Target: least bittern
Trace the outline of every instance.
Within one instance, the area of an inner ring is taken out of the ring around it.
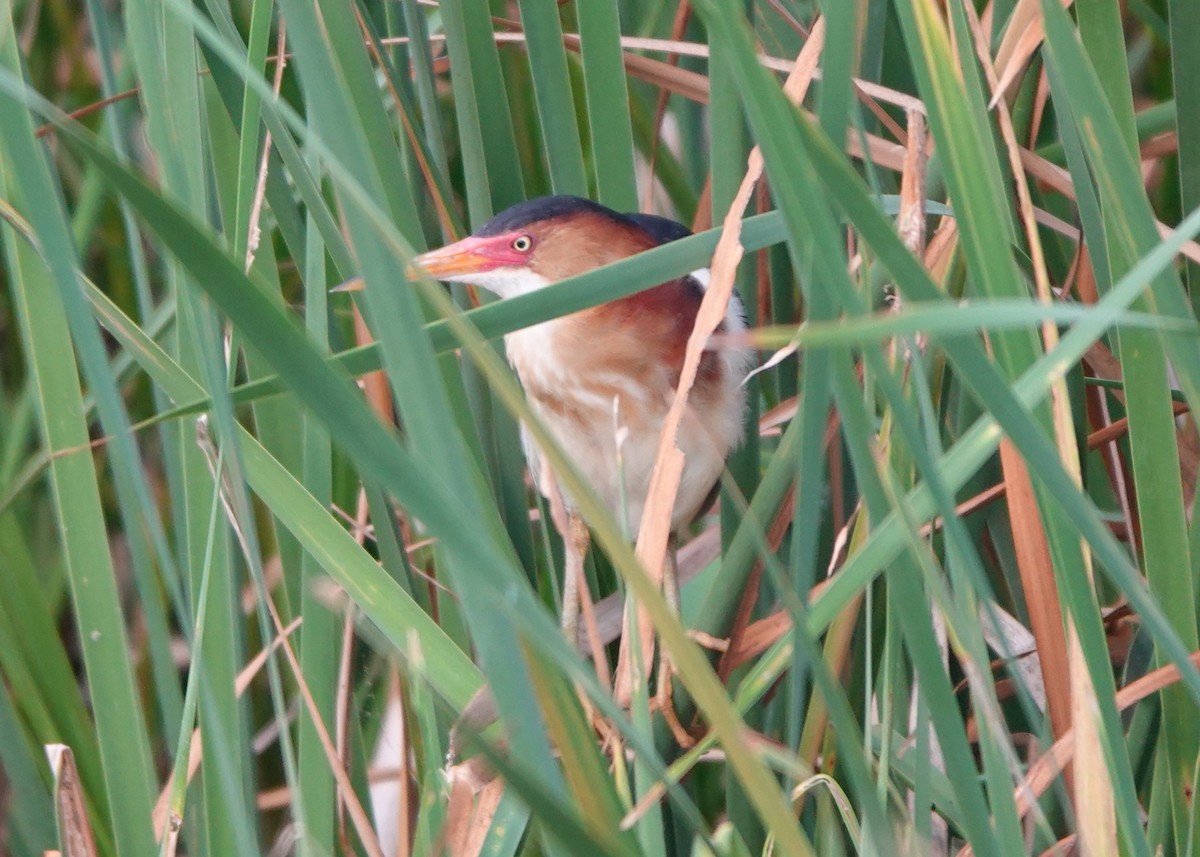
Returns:
[[[611,513],[632,534],[638,533],[664,419],[676,393],[687,341],[709,278],[706,268],[641,292],[506,335],[506,353],[522,384],[532,409]],[[531,292],[690,234],[686,227],[665,218],[639,214],[623,215],[594,202],[570,196],[549,196],[514,205],[459,242],[417,256],[414,261],[438,280],[472,283],[505,298]],[[742,384],[749,366],[749,352],[729,348],[705,351],[677,439],[686,460],[670,523],[673,534],[691,522],[710,500],[729,453],[740,442],[746,402]],[[590,535],[569,494],[563,496],[571,527],[567,538],[562,621],[570,639],[574,640],[578,603],[577,585]],[[535,483],[548,497],[550,489],[541,457],[525,432],[525,451]],[[721,331],[735,333],[745,328],[741,305],[733,296]],[[668,558],[664,590],[677,608],[673,556]]]

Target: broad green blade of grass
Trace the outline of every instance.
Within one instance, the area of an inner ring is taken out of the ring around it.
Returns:
[[[1096,530],[1095,532],[1093,528],[1093,533],[1096,532]],[[1112,556],[1111,553],[1110,551],[1110,556]]]
[[[550,665],[530,651],[531,672],[542,709],[547,715],[547,729],[560,751],[565,776],[592,839],[607,848],[632,850],[633,834],[620,831],[621,807],[608,772],[609,764],[593,741],[593,729],[570,683],[546,668]]]
[[[251,810],[254,785],[246,743],[248,732],[247,712],[234,694],[235,675],[244,661],[236,606],[240,580],[227,529],[222,528],[213,560],[213,608],[202,658],[200,725],[206,765],[191,808],[210,847],[233,852],[259,847]],[[163,186],[184,209],[203,218],[214,203],[204,158],[205,140],[211,137],[201,79],[196,74],[201,57],[191,22],[169,13],[160,5],[134,2],[124,9],[131,55],[143,85],[139,94],[144,114],[152,118],[147,127],[148,144],[161,165]],[[213,490],[213,478],[191,428],[171,434],[168,470],[178,530],[178,555],[187,573],[187,587],[193,603],[199,591],[209,532],[208,509]],[[222,374],[209,334],[211,313],[194,299],[182,266],[168,264],[165,277],[175,298],[178,322],[173,345],[179,363],[197,376]],[[216,20],[231,29],[220,14]]]
[[[803,201],[792,187],[780,187],[776,182],[773,188],[789,228],[791,250],[799,268],[806,270],[811,266],[817,281],[829,278],[828,288],[852,290],[838,248],[840,243],[836,237],[837,219],[827,204],[822,206],[820,200]],[[768,177],[775,176],[785,163],[800,175],[805,175],[811,169],[807,163],[779,148],[763,112],[761,80],[745,73],[754,63],[749,41],[745,37],[744,24],[727,9],[707,5],[701,8],[710,30],[723,44],[730,70],[747,105],[751,125],[766,160]],[[817,391],[822,380],[815,370],[805,379],[814,381],[811,420],[807,424],[807,441],[802,437],[811,452],[807,459],[810,463],[819,458],[819,445],[824,426],[823,397]],[[819,294],[813,290],[810,305],[819,320],[832,311],[827,292]],[[873,813],[868,840],[879,843],[887,834],[877,811]],[[860,791],[859,800],[867,799],[868,782],[860,779],[856,786]],[[791,111],[780,103],[777,88],[775,110]]]
[[[575,111],[575,105],[563,42],[558,3],[553,0],[520,0],[521,25],[525,35],[535,102],[542,133],[553,193],[586,196],[588,184],[584,176],[583,157]]]
[[[769,176],[788,162],[804,176],[812,167],[797,158],[803,151],[792,148],[789,153],[767,119],[767,87],[761,77],[751,76],[752,58],[747,63],[748,43],[745,39],[744,26],[726,10],[707,5],[701,7],[708,21],[710,32],[717,32],[731,41],[737,62],[731,68],[750,107],[749,112],[752,126],[762,146]],[[831,252],[840,244],[831,230],[836,228],[836,220],[827,212],[822,218],[818,206],[804,201],[793,190],[776,187],[776,196],[791,228],[793,255],[799,259],[809,258],[809,253],[802,250],[811,241],[815,278],[827,289],[852,294],[844,264]],[[957,764],[956,775],[963,788],[964,815],[973,839],[987,842],[985,832],[991,828],[991,815],[981,791],[970,789],[972,763],[964,734],[957,730],[952,718],[942,717],[938,725],[943,744],[957,741],[948,752],[948,761]],[[920,644],[924,652],[923,686],[931,685],[948,696],[950,690],[939,685],[941,671],[929,657],[928,635],[920,617],[913,617],[910,627],[915,636],[910,639],[910,645]],[[775,89],[772,109],[783,109]],[[856,441],[865,445],[871,441],[864,436]],[[882,515],[882,508],[875,508],[872,515]],[[884,835],[881,829],[875,836]]]
[[[823,130],[832,139],[844,139],[849,126],[854,109],[853,78],[859,75],[858,64],[863,57],[857,42],[857,31],[862,23],[863,8],[848,4],[824,3],[822,7],[826,35],[821,67],[822,72],[816,113]]]
[[[111,449],[112,474],[122,518],[128,521],[128,543],[137,589],[144,600],[150,659],[162,694],[155,694],[159,728],[173,737],[182,699],[171,680],[172,666],[164,600],[153,578],[155,561],[175,574],[165,536],[151,496],[152,492],[139,465],[140,457],[115,379],[111,373],[101,334],[91,318],[75,269],[78,263],[67,215],[59,205],[46,202],[31,206],[27,215],[50,276],[48,283],[58,290],[78,350],[83,371],[104,430],[113,438]],[[33,136],[32,117],[11,102],[5,125],[7,159],[11,165],[25,164],[12,173],[13,197],[48,201],[60,198],[50,168]],[[8,54],[8,68],[19,68],[15,57]]]
[[[1162,634],[1187,675],[1191,669],[1182,661],[1185,650],[1174,635],[1161,625],[1161,612],[1148,598],[1128,559],[1091,508],[1076,501],[1079,493],[1025,413],[1027,409],[1008,394],[1009,386],[998,378],[994,367],[971,342],[950,339],[943,344],[952,360],[963,363],[963,378],[973,394],[989,405],[997,416],[1004,415],[1004,427],[1036,466],[1038,471],[1103,562],[1102,570],[1115,577],[1157,632]],[[798,126],[803,143],[810,149],[822,177],[848,215],[889,268],[901,290],[909,290],[909,299],[938,301],[940,293],[918,267],[868,197],[860,182],[854,180],[831,144],[816,134],[802,118]],[[1061,342],[1054,359],[1045,359],[1012,389],[1022,397],[1043,395],[1053,377],[1045,376],[1045,367],[1071,365],[1082,353],[1083,342],[1097,338],[1108,325],[1109,313],[1103,313],[1077,325]],[[1195,225],[1189,218],[1189,228],[1146,255],[1146,269],[1160,272]],[[1110,304],[1110,310],[1134,299],[1146,281],[1128,277],[1122,280],[1120,300]],[[972,443],[982,440],[986,433],[971,433]],[[844,582],[836,578],[826,598]],[[845,603],[835,599],[828,606]]]
[[[708,123],[711,151],[708,163],[711,212],[697,212],[701,218],[706,214],[714,225],[722,222],[734,201],[747,170],[747,158],[751,145],[742,107],[734,81],[730,76],[718,73],[710,76]],[[726,813],[752,849],[760,848],[768,833],[758,818],[753,802],[738,782],[728,789],[725,799]],[[755,432],[747,430],[745,439],[728,459],[727,466],[739,494],[751,494],[759,476],[758,438]],[[761,316],[754,276],[754,261],[752,257],[740,263],[735,280],[735,288],[745,308],[748,323],[753,324]],[[721,503],[722,535],[726,545],[730,542],[739,522],[738,507],[730,498],[731,490],[725,489]],[[733,614],[749,594],[738,588],[714,589],[710,596],[725,597],[729,603],[705,607]],[[757,425],[759,377],[747,383],[747,412],[744,417],[744,426]],[[715,42],[709,66],[718,70],[724,66],[723,43]],[[758,712],[748,712],[746,720],[749,729],[761,726]],[[741,6],[743,13],[752,13],[752,3],[732,3]]]
[[[540,159],[523,145],[521,122],[521,104],[528,105],[524,115],[531,116],[535,109],[522,98],[508,98],[505,70],[524,65],[524,59],[511,54],[503,63],[492,36],[492,23],[484,3],[472,0],[447,4],[440,8],[454,92],[453,104],[466,182],[466,221],[476,228],[500,210],[525,198],[527,191],[521,169]],[[563,54],[557,8],[539,0],[521,12],[531,18],[533,44],[528,46],[535,107],[541,117],[543,150],[553,186],[560,192],[587,193],[569,76]],[[475,426],[463,425],[468,440],[479,434],[482,456],[502,520],[519,558],[529,573],[534,573],[533,540],[524,499],[523,454],[517,428],[471,365],[463,363],[460,370]],[[467,292],[460,286],[455,288],[461,306],[467,305]]]
[[[1120,141],[1129,155],[1136,155],[1137,149],[1132,88],[1130,84],[1131,71],[1119,8],[1106,4],[1082,3],[1077,11],[1075,22],[1079,39],[1090,60],[1095,82],[1103,93],[1121,134]],[[1055,49],[1047,31],[1047,39],[1052,55]]]
[[[634,259],[623,260],[563,281],[535,295],[526,295],[490,304],[467,312],[466,316],[481,333],[490,338],[640,291],[666,280],[691,271],[709,259],[719,236],[719,230],[710,230],[645,252]],[[748,251],[779,244],[785,239],[783,223],[777,211],[751,216],[743,222],[742,243]],[[378,344],[342,351],[331,360],[349,374],[360,375],[381,368],[381,358]],[[245,403],[286,390],[277,377],[241,385],[235,392],[235,402]],[[446,320],[430,322],[427,329],[434,347],[440,354],[457,348],[457,341]],[[193,402],[182,405],[167,416],[176,416],[195,412],[207,403]],[[884,197],[878,203],[885,213],[895,213],[896,197]],[[946,206],[934,206],[934,210],[944,213],[950,212]]]
[[[45,590],[46,570],[39,567],[27,532],[23,532],[17,514],[11,512],[0,516],[0,558],[6,571],[5,604],[0,605],[0,631],[7,641],[0,649],[0,666],[8,684],[15,692],[15,701],[22,720],[40,744],[64,743],[72,745],[81,779],[88,794],[99,795],[103,788],[103,775],[98,745],[86,707],[76,693],[68,646],[58,636],[51,600]]]
[[[1172,238],[1159,244],[1138,263],[1097,306],[1098,312],[1081,321],[1063,336],[1057,348],[1032,367],[1012,389],[1020,401],[1027,402],[1042,398],[1053,378],[1052,368],[1063,371],[1080,359],[1090,344],[1110,326],[1115,314],[1134,301],[1157,273],[1169,267],[1181,244],[1200,231],[1200,212],[1193,212]],[[1161,607],[1151,600],[1140,577],[1111,534],[1080,506],[1064,504],[1082,533],[1089,539],[1103,563],[1100,567],[1130,598],[1151,630],[1180,666],[1193,696],[1200,699],[1200,677],[1186,663],[1187,650],[1167,625]],[[860,553],[851,558],[814,604],[810,621],[816,629],[823,629],[852,593],[901,549],[899,524],[891,517],[878,523],[873,536]],[[990,455],[1001,437],[992,417],[979,421],[961,437],[940,462],[941,473],[953,489]],[[920,521],[935,511],[926,488],[920,485],[904,501]]]
[[[593,165],[596,200],[618,211],[639,211],[635,173],[632,122],[630,114],[630,96],[621,57],[619,7],[617,0],[574,4],[578,20],[583,78],[587,109],[587,125],[590,137],[590,157]]]
[[[201,575],[194,621],[193,645],[195,649],[189,674],[180,725],[179,736],[171,769],[168,812],[181,823],[172,824],[176,831],[187,814],[185,804],[189,781],[188,765],[196,720],[200,686],[205,674],[198,660],[203,657],[203,641],[206,625],[205,619],[210,602],[209,598],[213,555],[219,529],[220,489],[219,480],[215,480],[210,519],[209,539],[206,545],[205,567]],[[167,853],[174,831],[169,831],[160,842],[160,854]],[[220,456],[215,470],[219,476],[223,471],[223,456]]]
[[[1192,104],[1200,102],[1200,70],[1184,58],[1195,56],[1200,49],[1200,8],[1183,0],[1170,0],[1167,5],[1169,13],[1171,68],[1173,89],[1181,103]],[[1175,116],[1179,150],[1178,159],[1180,208],[1184,213],[1200,206],[1200,118],[1195,111],[1187,110]],[[1194,261],[1187,264],[1187,283],[1192,295],[1192,305],[1196,306],[1196,295],[1200,288],[1200,270]]]
[[[326,727],[336,723],[335,696],[340,638],[340,625],[335,614],[320,602],[317,587],[323,569],[311,553],[305,552],[301,562],[302,587],[301,608],[305,624],[301,644],[301,669],[312,692],[317,709]],[[332,851],[335,837],[334,782],[311,716],[306,709],[299,737],[299,774],[311,843],[326,851]],[[299,416],[303,427],[302,450],[302,475],[305,488],[317,503],[328,509],[333,501],[332,448],[328,432],[312,414],[303,411]],[[319,348],[328,351],[329,311],[325,272],[325,251],[314,223],[309,221],[305,277],[305,323],[309,339]]]
[[[809,591],[819,578],[822,556],[821,531],[833,521],[833,511],[824,494],[828,462],[825,435],[833,401],[832,370],[843,354],[821,350],[805,355],[794,382],[800,402],[797,418],[800,446],[794,461],[795,498],[787,585],[796,593]],[[828,698],[832,690],[823,680],[814,639],[797,643],[788,676],[790,687],[784,711],[786,743],[800,752],[806,763],[813,758],[802,750],[805,734],[817,734],[818,710],[836,709],[840,701]],[[851,54],[836,59],[838,49],[830,45],[828,39],[822,52],[823,68],[819,94],[821,116],[843,135],[847,117],[850,77],[855,59]],[[793,264],[787,268],[789,275],[793,270],[803,292],[805,326],[831,323],[836,326],[837,307],[826,290],[814,288],[816,247],[799,249],[793,239],[791,246]],[[845,48],[854,36],[847,27],[855,12],[847,7],[835,12],[834,37]],[[870,814],[868,838],[878,837],[878,810]],[[787,320],[778,317],[785,307],[773,307],[776,322]],[[830,20],[827,15],[823,22],[828,37]],[[861,781],[854,786],[858,791],[869,787]],[[848,614],[843,621],[853,623],[855,618]],[[823,251],[832,255],[836,252],[831,246]],[[775,584],[785,593],[789,590],[781,583]],[[819,693],[808,692],[810,682]]]
[[[857,848],[865,852],[895,850],[894,833],[889,829],[887,804],[881,795],[872,795],[871,762],[856,753],[864,744],[863,736],[866,732],[857,726],[852,708],[844,688],[839,685],[834,672],[826,661],[817,636],[803,631],[794,637],[796,651],[792,666],[801,661],[819,693],[820,704],[827,707],[831,720],[837,724],[835,738],[843,752],[845,769],[852,791],[859,797],[855,811],[861,814],[863,823],[853,841]],[[807,607],[783,568],[770,554],[764,533],[754,534],[761,539],[759,547],[768,573],[796,627],[803,629],[807,626]]]
[[[128,645],[100,501],[99,488],[90,456],[76,455],[57,456],[50,464],[49,473],[58,527],[71,587],[82,652],[94,703],[93,711],[104,772],[107,817],[103,820],[120,854],[150,856],[153,852],[153,839],[148,824],[152,785],[149,738],[127,653]],[[36,253],[6,230],[5,240],[9,274],[21,326],[22,338],[38,395],[41,430],[47,448],[54,450],[87,449],[88,438],[74,353],[61,347],[70,338],[58,288]],[[30,134],[28,117],[10,97],[0,97],[0,109],[5,115],[5,162],[11,165],[3,174],[4,193],[21,201],[23,195],[13,187],[11,169],[19,164],[28,176],[46,169],[31,145],[22,155],[12,148],[20,131]]]
[[[711,221],[714,225],[722,223],[735,199],[748,169],[748,156],[752,145],[738,91],[732,77],[722,74],[710,76],[709,133],[712,140],[708,179],[710,191]],[[747,408],[744,416],[745,438],[728,459],[727,466],[738,494],[752,496],[761,473],[758,436],[751,428],[758,423],[761,376],[747,382]],[[766,307],[759,307],[755,258],[751,256],[739,265],[734,286],[743,304],[748,325],[753,326],[766,314]],[[756,834],[750,802],[732,788],[726,802],[735,824],[742,829],[749,844],[757,846],[761,837]],[[722,490],[721,515],[723,545],[729,546],[740,520],[738,504],[734,501],[732,488]],[[725,599],[728,603],[707,605],[705,609],[733,614],[745,596],[741,587],[725,587],[713,591],[709,598]],[[719,40],[714,43],[710,66],[720,69],[724,63],[723,53],[728,47]],[[752,4],[742,2],[742,10],[752,14]],[[752,716],[748,722],[749,727],[758,725]]]
[[[342,385],[296,331],[222,253],[213,254],[212,249],[193,226],[147,192],[136,179],[105,159],[98,148],[89,153],[110,172],[136,206],[165,228],[162,236],[173,243],[183,260],[202,264],[210,272],[216,264],[224,267],[228,283],[241,282],[241,287],[223,292],[218,302],[237,317],[247,312],[259,319],[252,325],[261,330],[273,327],[280,339],[275,346],[267,336],[257,339],[258,350],[284,370],[303,373],[308,383],[319,382],[319,390],[309,404],[321,401],[324,423],[342,439],[353,436],[355,442],[346,449],[356,456],[369,449],[372,436],[379,453],[372,464],[362,463],[410,507],[432,530],[444,533],[443,541],[461,551],[466,568],[489,569],[493,575],[498,564],[492,559],[480,559],[487,547],[465,533],[454,539],[454,526],[448,521],[464,519],[460,500],[428,493],[433,481],[429,475],[417,475],[426,468],[416,465],[399,449],[346,385]],[[516,690],[512,682],[502,685],[508,691]],[[536,733],[527,732],[529,739],[538,740]],[[494,654],[504,651],[503,647],[492,647]],[[260,495],[265,490],[255,485]]]
[[[132,211],[122,201],[119,205],[139,315],[151,331],[160,331],[174,320],[174,302],[168,298],[155,306],[148,255]],[[116,65],[122,50],[116,47],[118,36],[117,13],[91,0],[87,4],[88,24],[94,40],[100,72],[101,94],[114,98],[135,75],[128,64],[121,68],[119,81]],[[182,617],[187,613],[181,572],[174,553],[169,546],[164,523],[158,514],[143,514],[175,617]],[[118,102],[106,113],[105,122],[114,151],[126,157],[136,121],[133,103]],[[126,355],[120,354],[115,362],[114,373],[121,384],[128,381]],[[159,409],[166,407],[166,400],[156,387],[151,393]],[[163,429],[157,433],[159,443],[170,444],[170,431]],[[164,732],[169,736],[176,728],[175,723],[165,724]],[[76,227],[77,241],[84,242],[87,237]],[[174,683],[163,691],[168,696],[174,693]],[[184,636],[188,634],[187,623],[182,621]]]
[[[455,93],[454,107],[464,165],[467,209],[474,224],[481,224],[494,213],[523,199],[525,191],[511,114],[485,0],[453,0],[440,7],[450,65],[451,83]]]
[[[421,125],[424,132],[419,135],[427,149],[439,182],[437,187],[438,193],[445,195],[434,201],[440,217],[444,216],[453,224],[458,224],[459,220],[449,195],[450,172],[446,148],[446,138],[435,91],[436,83],[427,21],[415,0],[403,0],[405,29],[412,41],[407,51],[413,78],[412,84],[419,100]],[[443,238],[454,237],[444,232]]]
[[[809,853],[810,847],[783,804],[775,800],[769,786],[769,774],[758,757],[741,744],[740,730],[744,727],[706,660],[687,636],[660,593],[652,585],[614,522],[555,442],[524,403],[513,378],[504,370],[479,336],[462,318],[450,317],[470,356],[486,374],[506,405],[522,418],[565,490],[572,495],[601,545],[621,572],[628,587],[644,602],[663,643],[670,653],[680,678],[693,696],[706,719],[720,736],[735,771],[750,795],[762,820],[798,853]]]
[[[22,730],[18,713],[6,684],[0,682],[0,759],[11,782],[22,783],[22,788],[16,791],[12,813],[13,824],[10,839],[14,854],[38,854],[52,849],[57,845],[56,831],[53,823],[54,809],[52,798],[45,778],[45,770],[41,758],[35,756]]]
[[[254,197],[257,187],[261,136],[260,100],[254,91],[247,88],[244,95],[240,123],[240,147],[238,159],[238,179],[233,228],[234,252],[243,256],[252,243],[249,225],[254,211]],[[252,67],[264,69],[271,33],[272,4],[263,0],[259,0],[252,5],[250,30],[247,40],[248,53],[247,60]]]
[[[765,778],[769,776],[759,761],[738,742],[739,721],[706,662],[687,638],[659,594],[649,587],[648,581],[614,524],[568,461],[525,406],[511,376],[501,368],[496,357],[464,320],[451,316],[449,320],[463,340],[471,357],[485,372],[506,405],[525,420],[565,489],[573,496],[594,530],[598,540],[622,572],[628,585],[648,602],[648,610],[679,670],[679,675],[696,698],[706,717],[721,736],[734,768],[752,796],[758,811],[776,833],[795,850],[805,853],[810,849],[784,804],[774,799]]]

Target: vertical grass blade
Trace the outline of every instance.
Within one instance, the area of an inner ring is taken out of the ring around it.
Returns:
[[[122,854],[149,857],[155,852],[149,825],[152,781],[149,740],[128,657],[128,642],[101,508],[96,474],[90,456],[76,453],[56,457],[49,468],[57,521],[78,623],[81,649],[95,705],[93,710],[106,782],[107,819],[117,851]],[[88,449],[88,435],[74,352],[61,346],[71,337],[58,288],[35,252],[5,230],[5,252],[28,362],[37,394],[41,431],[47,448],[60,451]],[[21,104],[6,93],[0,96],[4,153],[3,193],[25,204],[25,193],[13,184],[14,169],[28,177],[47,176],[43,155],[33,143],[31,123]],[[6,68],[14,69],[12,30],[4,41]],[[22,131],[28,144],[21,147]]]
[[[590,154],[594,169],[594,184],[598,201],[618,211],[634,211],[639,208],[634,168],[634,150],[629,90],[621,55],[619,10],[617,0],[597,0],[576,5],[590,141]]]
[[[534,97],[540,123],[553,193],[587,196],[587,182],[584,174],[583,157],[573,95],[563,43],[558,4],[553,0],[520,0],[521,22],[525,33]]]

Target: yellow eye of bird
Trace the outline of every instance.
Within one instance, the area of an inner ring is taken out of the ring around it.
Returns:
[[[533,241],[531,237],[527,235],[521,235],[514,239],[511,244],[511,247],[515,250],[522,253],[528,252],[532,247]]]

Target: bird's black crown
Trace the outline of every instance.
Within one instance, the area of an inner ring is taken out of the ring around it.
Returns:
[[[630,213],[625,216],[632,221],[659,244],[664,244],[691,236],[693,234],[691,230],[682,224],[668,218],[657,215],[638,213]]]
[[[535,198],[512,206],[494,217],[473,233],[478,237],[489,237],[519,229],[533,222],[552,219],[580,213],[592,213],[626,225],[638,226],[631,219],[600,204],[587,199],[568,195],[554,195]]]

